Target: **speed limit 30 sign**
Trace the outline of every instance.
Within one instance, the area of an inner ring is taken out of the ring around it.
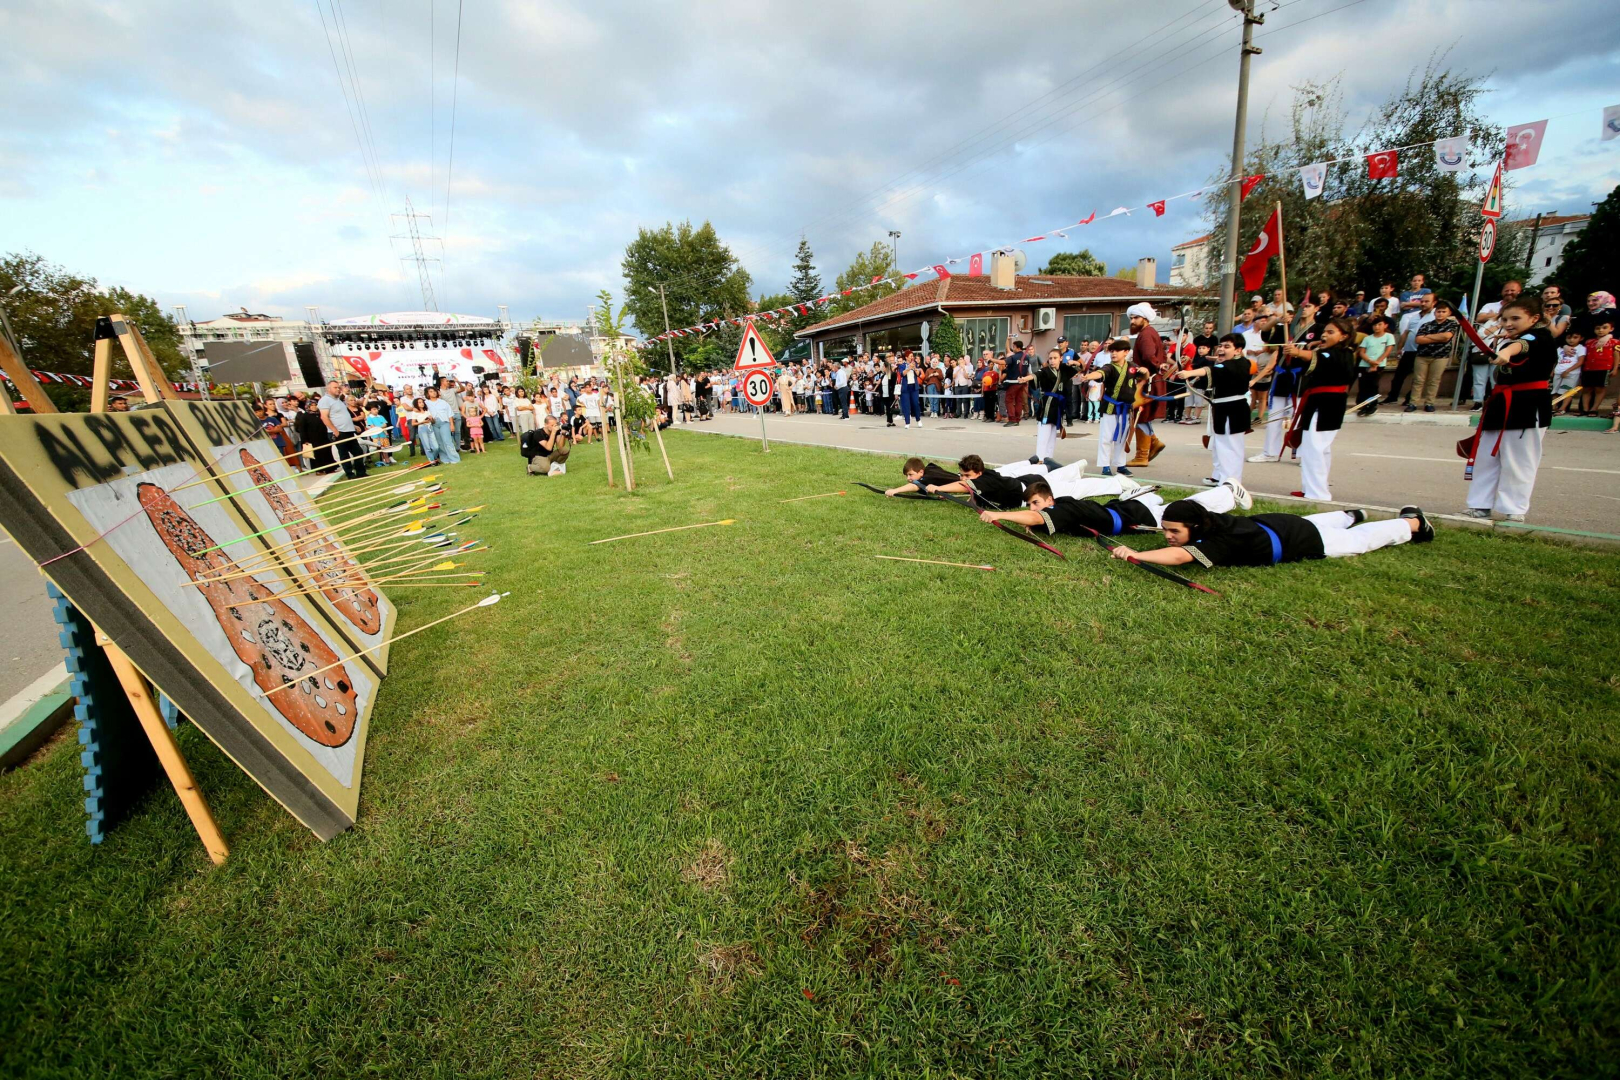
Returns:
[[[769,374],[761,370],[752,370],[747,373],[743,380],[742,387],[743,396],[750,404],[762,407],[768,405],[772,397],[773,385]]]

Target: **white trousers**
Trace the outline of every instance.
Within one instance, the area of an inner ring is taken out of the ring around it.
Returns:
[[[1496,510],[1500,514],[1527,514],[1542,451],[1545,428],[1526,428],[1504,431],[1495,457],[1491,451],[1497,444],[1497,431],[1489,430],[1482,433],[1466,502],[1470,509]]]
[[[1317,415],[1312,415],[1308,428],[1303,431],[1299,454],[1302,476],[1301,490],[1306,498],[1318,500],[1330,500],[1329,475],[1331,464],[1331,446],[1339,431],[1316,431]]]
[[[1128,460],[1129,454],[1123,438],[1129,426],[1129,415],[1121,414],[1101,417],[1098,434],[1098,449],[1096,463],[1100,468],[1112,468],[1124,466]]]
[[[1409,542],[1413,534],[1408,520],[1399,518],[1355,524],[1351,514],[1344,511],[1333,511],[1305,516],[1305,520],[1311,523],[1322,537],[1325,555],[1331,559],[1363,554],[1380,548]]]
[[[1236,506],[1235,495],[1230,487],[1223,485],[1204,490],[1188,497],[1187,501],[1197,503],[1213,513],[1230,513]],[[1166,501],[1156,493],[1148,493],[1138,496],[1133,500],[1148,508],[1156,524],[1162,524]]]
[[[1210,434],[1210,449],[1213,461],[1211,476],[1217,480],[1233,479],[1241,482],[1244,460],[1245,447],[1243,434]]]
[[[1084,477],[1081,472],[1084,462],[1075,462],[1055,470],[1048,470],[1045,465],[1023,460],[997,467],[999,475],[1011,478],[1042,477],[1047,481],[1055,496],[1067,496],[1079,499],[1099,497],[1118,497],[1123,493],[1130,478],[1108,477]]]
[[[1059,428],[1055,424],[1042,424],[1037,426],[1035,455],[1043,460],[1054,457]]]

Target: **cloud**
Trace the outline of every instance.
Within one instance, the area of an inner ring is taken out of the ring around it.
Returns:
[[[580,314],[599,288],[622,290],[618,261],[637,228],[710,219],[767,293],[783,287],[801,231],[809,238],[828,282],[858,252],[897,229],[903,263],[919,266],[1195,187],[1223,171],[1230,146],[1238,20],[1226,6],[1190,1],[1141,6],[1037,0],[990,8],[974,1],[790,4],[777,0],[713,0],[697,7],[612,0],[506,0],[463,7],[459,61],[455,5],[394,5],[291,5],[270,18],[251,0],[63,0],[0,9],[0,30],[13,61],[0,133],[0,251],[28,247],[83,272],[210,314],[243,306],[299,316],[308,303],[332,318],[422,305],[403,209],[415,206],[439,307],[489,315],[503,302],[518,316]],[[1574,112],[1550,124],[1545,155],[1559,166],[1520,173],[1514,198],[1523,208],[1570,210],[1602,196],[1614,179],[1614,146],[1595,143],[1600,87],[1620,85],[1620,29],[1574,0],[1551,0],[1536,9],[1542,26],[1581,28],[1579,51],[1564,33],[1509,34],[1522,9],[1506,0],[1414,0],[1400,7],[1319,0],[1264,0],[1251,91],[1250,140],[1281,135],[1294,85],[1340,76],[1351,129],[1440,47],[1454,70],[1490,74],[1489,115],[1504,123]],[[1116,267],[1205,231],[1201,204],[1183,201],[1162,218],[1139,214],[1081,229],[1049,251],[1085,246]]]

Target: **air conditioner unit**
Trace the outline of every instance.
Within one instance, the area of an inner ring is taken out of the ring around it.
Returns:
[[[1055,328],[1056,322],[1056,309],[1052,307],[1037,308],[1035,328],[1038,332]]]

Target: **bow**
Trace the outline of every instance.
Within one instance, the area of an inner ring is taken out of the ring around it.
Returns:
[[[999,519],[991,523],[1005,533],[1044,549],[1066,561],[1066,557],[1062,552],[1040,540],[1027,530],[1021,532],[1013,530]]]
[[[1127,556],[1126,561],[1151,573],[1190,588],[1218,597],[1222,595],[1210,588],[1158,565],[1141,561],[1133,556]],[[1087,526],[1081,525],[1091,536],[1094,541],[1113,558],[1113,548],[1098,531]]]

